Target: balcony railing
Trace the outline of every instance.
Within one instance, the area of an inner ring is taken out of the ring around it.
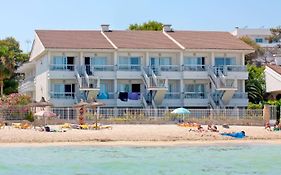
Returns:
[[[160,71],[180,71],[180,66],[178,65],[160,65],[159,67]]]
[[[233,98],[238,99],[247,99],[248,97],[248,93],[240,92],[235,92],[233,96]]]
[[[72,64],[50,64],[50,70],[55,70],[64,71],[68,70],[69,71],[74,71],[75,69],[74,70],[74,65]]]
[[[115,70],[115,66],[113,65],[86,65],[86,70],[88,74],[90,74],[96,71],[113,71]]]
[[[186,71],[206,71],[207,70],[207,66],[205,65],[183,65],[183,70]]]
[[[75,92],[50,92],[50,94],[51,98],[58,99],[74,99],[75,97]]]
[[[227,71],[236,72],[246,72],[247,71],[247,67],[242,65],[227,65],[226,67]]]
[[[118,64],[117,66],[118,70],[123,71],[141,71],[141,65],[131,64]]]
[[[97,95],[97,99],[105,100],[106,99],[115,99],[115,93],[113,92],[101,92]]]
[[[207,98],[207,94],[203,92],[185,92],[184,94],[184,98],[189,99],[206,99]]]
[[[179,92],[168,92],[166,93],[164,98],[167,99],[180,99],[180,97],[181,93]]]

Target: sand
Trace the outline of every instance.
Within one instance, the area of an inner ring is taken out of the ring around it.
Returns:
[[[207,132],[201,132],[189,131],[189,128],[180,127],[176,125],[112,125],[114,129],[90,130],[84,130],[70,129],[65,132],[43,132],[32,129],[20,129],[9,127],[5,127],[4,129],[0,129],[0,146],[27,145],[32,146],[45,145],[91,145],[110,146],[114,145],[150,146],[169,146],[191,144],[195,145],[233,143],[237,144],[246,143],[255,143],[262,144],[266,143],[273,144],[281,144],[281,131],[268,131],[263,128],[265,127],[255,126],[230,126],[230,129],[226,129],[220,126],[218,128],[220,132],[218,133],[206,131]],[[247,137],[243,139],[235,139],[230,137],[222,136],[219,133],[228,132],[236,132],[242,130],[246,132]],[[202,127],[206,129],[207,125]]]

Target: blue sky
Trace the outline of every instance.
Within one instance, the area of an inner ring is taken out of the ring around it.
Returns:
[[[218,30],[229,31],[233,30],[235,26],[243,27],[247,26],[250,28],[269,27],[273,27],[281,25],[280,21],[281,17],[280,9],[281,5],[281,0],[236,0],[232,1],[226,0],[0,0],[1,14],[0,39],[10,36],[14,36],[21,44],[24,51],[28,50],[31,44],[27,44],[27,40],[32,41],[34,36],[34,29],[99,29],[101,24],[106,23],[111,25],[111,29],[127,29],[130,23],[142,23],[151,20],[156,20],[165,23],[172,24],[175,30]]]

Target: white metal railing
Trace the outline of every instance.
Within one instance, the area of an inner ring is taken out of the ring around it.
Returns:
[[[82,79],[78,71],[75,72],[76,78],[77,79],[80,89],[82,86]]]
[[[178,65],[159,65],[160,72],[161,71],[180,71],[180,66]]]
[[[196,65],[190,65],[187,64],[183,65],[183,70],[186,71],[206,71],[208,67],[209,66],[204,65],[200,65],[194,64]]]
[[[91,75],[91,73],[95,72],[96,71],[113,71],[115,70],[115,66],[113,65],[86,65],[86,67],[87,73]]]
[[[229,65],[225,66],[226,68],[226,73],[227,71],[236,72],[247,72],[247,67],[243,65]]]
[[[147,74],[144,68],[142,67],[141,69],[143,78],[144,78],[145,83],[147,87],[150,87],[150,79]]]
[[[146,110],[148,107],[148,105],[144,96],[142,95],[141,97],[143,106]]]
[[[75,97],[75,92],[57,92],[51,91],[50,93],[50,97],[56,99],[74,99]]]
[[[206,99],[207,97],[206,93],[202,92],[185,92],[184,94],[184,98],[189,99]]]
[[[185,119],[186,121],[199,119],[203,119],[203,121],[216,121],[221,120],[224,122],[228,122],[228,124],[232,124],[233,121],[235,125],[239,121],[245,120],[248,124],[249,120],[255,122],[259,121],[262,126],[263,122],[263,109],[189,109],[190,114],[186,115]],[[118,119],[124,119],[121,121],[133,121],[144,120],[151,121],[151,116],[156,120],[167,121],[165,122],[173,121],[176,119],[174,114],[171,113],[173,109],[157,109],[129,108],[109,108],[103,107],[101,108],[97,108],[95,112],[98,113],[98,119],[101,120],[114,121]],[[8,106],[0,106],[0,114],[4,120],[22,120],[26,117],[29,107],[25,106],[14,106],[11,108]],[[57,118],[60,119],[71,120],[75,123],[78,117],[77,109],[73,108],[68,108],[54,107],[49,110],[57,114]],[[92,114],[93,114],[93,109],[88,108],[86,112]],[[89,118],[86,118],[87,121],[91,121],[94,119],[90,115]]]
[[[163,97],[166,99],[180,99],[181,93],[179,92],[166,92],[165,96]]]
[[[123,71],[141,71],[141,65],[133,64],[118,64],[117,67],[118,70]]]
[[[50,70],[59,70],[63,71],[67,70],[70,71],[74,71],[75,70],[74,65],[75,64],[50,64]]]

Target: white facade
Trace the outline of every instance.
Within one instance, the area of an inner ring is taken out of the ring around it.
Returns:
[[[107,107],[119,107],[156,108],[179,107],[183,106],[191,108],[227,108],[246,107],[248,104],[247,94],[245,92],[245,82],[248,78],[248,73],[244,64],[244,55],[252,51],[246,50],[196,49],[135,49],[67,49],[45,48],[36,34],[29,64],[35,65],[31,68],[20,67],[19,72],[25,73],[27,81],[33,77],[34,87],[28,90],[20,88],[20,92],[32,94],[33,98],[38,101],[43,97],[47,100],[51,101],[56,107],[69,107],[76,103],[81,99],[92,97],[105,103]],[[126,100],[121,99],[124,91]],[[28,76],[28,72],[32,72],[32,76]]]
[[[235,30],[230,33],[238,38],[244,36],[248,36],[250,38],[262,47],[274,47],[279,44],[281,44],[281,41],[277,42],[269,43],[269,42],[268,38],[272,35],[270,29],[264,28],[252,28],[254,29],[246,28],[235,28]]]

